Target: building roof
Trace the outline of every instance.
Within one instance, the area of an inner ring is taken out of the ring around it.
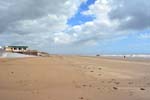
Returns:
[[[5,47],[17,48],[28,48],[28,46],[7,46]]]

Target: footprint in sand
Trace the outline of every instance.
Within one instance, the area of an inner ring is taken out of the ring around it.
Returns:
[[[91,71],[89,72],[93,72],[95,71]]]
[[[99,90],[100,90],[100,88],[96,88]]]
[[[113,82],[117,85],[119,85],[121,83],[119,82]]]
[[[140,88],[140,90],[146,90],[144,88]]]
[[[97,68],[100,70],[102,70],[102,68]]]
[[[147,83],[147,85],[150,85],[150,83]]]
[[[90,87],[92,87],[91,83],[89,86]]]
[[[115,90],[119,89],[117,87],[113,87],[114,91]]]
[[[79,97],[79,99],[84,100],[82,99],[88,100],[90,99],[86,99],[83,97]]]
[[[92,85],[90,84],[88,85],[84,84],[81,86],[86,87],[92,87]]]
[[[84,87],[88,86],[84,84],[82,86]]]
[[[14,74],[14,72],[11,72],[11,74]]]
[[[79,99],[84,99],[84,97],[79,97]]]

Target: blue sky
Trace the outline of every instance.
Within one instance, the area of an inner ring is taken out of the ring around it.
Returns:
[[[0,46],[11,45],[27,45],[32,49],[36,49],[41,51],[45,51],[50,53],[61,54],[88,54],[86,55],[95,54],[124,54],[143,53],[145,54],[150,53],[150,20],[149,22],[150,15],[149,11],[150,7],[150,1],[144,0],[134,0],[130,1],[124,0],[38,0],[40,1],[32,0],[15,0],[11,1],[7,0],[0,0],[0,14],[1,12],[0,21]]]
[[[80,14],[84,11],[88,10],[88,7],[93,4],[94,4],[95,0],[89,0],[86,2],[81,4],[79,8],[78,9],[77,13],[71,18],[69,19],[67,24],[72,25],[70,26],[78,25],[82,24],[88,21],[92,21],[94,18],[94,16],[86,16],[82,14]]]

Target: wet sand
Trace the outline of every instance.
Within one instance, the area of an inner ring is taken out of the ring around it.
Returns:
[[[133,61],[121,59],[111,59],[95,57],[91,57],[69,56],[50,56],[52,57],[39,58],[23,58],[5,59],[0,58],[0,100],[113,100],[150,100],[150,61]]]

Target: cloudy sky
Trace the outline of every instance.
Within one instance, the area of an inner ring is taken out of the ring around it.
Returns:
[[[47,52],[51,53],[64,54],[88,54],[107,53],[112,54],[143,53],[150,53],[150,1],[148,0],[0,0],[0,46],[11,45],[28,45],[32,49],[36,49]]]

